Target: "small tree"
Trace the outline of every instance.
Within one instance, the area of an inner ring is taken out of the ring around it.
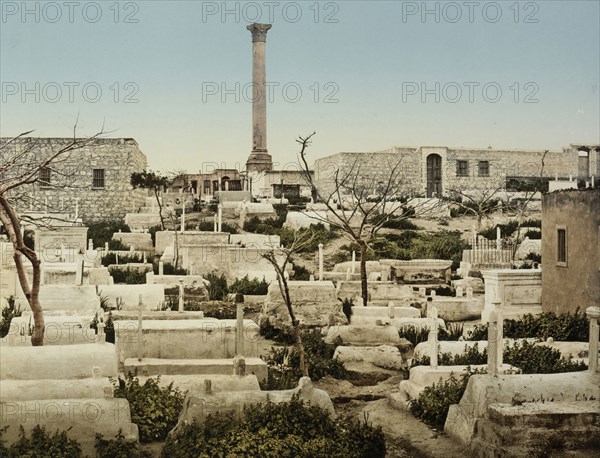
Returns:
[[[465,189],[455,188],[448,190],[449,195],[454,197],[446,197],[444,200],[459,207],[462,213],[471,215],[477,217],[477,231],[480,232],[483,219],[491,216],[497,209],[497,205],[500,200],[500,195],[504,188],[503,184],[493,182],[482,188],[469,190]]]
[[[274,248],[261,254],[261,257],[267,260],[273,267],[276,273],[279,289],[291,320],[295,338],[295,343],[299,356],[300,369],[303,376],[308,376],[308,369],[305,360],[305,356],[300,329],[300,324],[295,314],[289,290],[287,275],[286,270],[291,263],[293,255],[303,250],[305,246],[309,245],[315,237],[314,231],[295,231],[292,243],[286,248]]]
[[[35,251],[26,246],[23,235],[22,218],[18,213],[16,207],[26,202],[26,189],[36,184],[40,177],[40,171],[60,164],[64,166],[68,161],[77,163],[76,159],[71,158],[71,153],[93,143],[95,139],[102,135],[103,130],[90,138],[76,138],[76,123],[73,130],[73,139],[59,148],[52,149],[48,154],[40,152],[36,141],[27,142],[25,147],[21,148],[16,145],[18,140],[29,135],[32,131],[23,133],[11,139],[0,145],[0,221],[7,233],[14,250],[13,258],[16,268],[19,282],[33,315],[34,327],[31,338],[32,346],[43,346],[45,326],[43,311],[39,298],[41,279],[41,261]],[[23,256],[32,264],[32,281],[29,281]],[[61,187],[69,187],[69,181],[65,181],[68,170],[62,170],[63,181]]]
[[[171,181],[169,177],[161,175],[151,171],[144,171],[142,172],[136,172],[132,173],[130,181],[131,184],[134,189],[139,188],[151,190],[154,194],[159,208],[159,215],[161,223],[161,229],[165,231],[165,223],[163,213],[163,208],[162,201],[160,196],[161,192],[165,192]]]
[[[325,204],[328,211],[328,217],[314,216],[315,219],[326,222],[342,231],[360,246],[361,293],[364,307],[368,302],[368,289],[366,265],[368,250],[381,229],[386,226],[413,217],[423,217],[431,215],[439,205],[440,200],[426,199],[418,199],[424,195],[411,188],[408,180],[403,176],[402,157],[393,160],[389,163],[382,165],[383,174],[363,173],[361,160],[357,158],[346,171],[337,168],[329,179],[333,185],[332,191],[326,192],[318,186],[305,158],[314,133],[306,137],[299,137],[297,141],[301,146],[299,154],[305,182],[309,184],[313,197]]]

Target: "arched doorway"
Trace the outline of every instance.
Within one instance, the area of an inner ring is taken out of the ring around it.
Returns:
[[[427,158],[427,197],[432,197],[436,196],[441,195],[442,191],[442,168],[441,164],[442,160],[440,155],[436,154],[430,154]]]

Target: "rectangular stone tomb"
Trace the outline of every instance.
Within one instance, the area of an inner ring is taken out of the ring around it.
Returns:
[[[44,311],[49,310],[76,310],[81,312],[86,311],[97,311],[100,307],[100,299],[96,293],[96,287],[88,285],[84,286],[62,285],[41,285],[39,299]],[[29,309],[28,303],[23,294],[21,288],[18,288],[19,295],[18,298],[22,310]]]
[[[138,334],[138,321],[115,321],[116,342],[117,350],[122,362],[129,358],[192,359],[211,359],[234,358],[236,351],[236,320],[220,320],[209,318],[199,320],[153,320],[143,321],[142,341],[140,346]],[[258,357],[259,326],[251,320],[244,320],[244,356]]]
[[[137,310],[139,305],[139,297],[141,294],[143,304],[145,310],[157,310],[160,305],[164,303],[165,299],[164,292],[164,285],[147,284],[137,285],[130,285],[121,284],[117,285],[102,285],[98,286],[98,293],[100,297],[104,297],[110,306],[114,307],[119,299],[122,309],[127,310]]]
[[[234,373],[234,366],[233,359],[225,358],[215,359],[171,359],[143,358],[141,361],[137,358],[127,358],[124,364],[124,373],[136,373],[145,376],[168,375],[172,376],[181,375],[201,375],[205,378],[209,378],[213,375],[230,376]],[[267,378],[267,365],[262,359],[253,357],[246,357],[245,362],[246,373],[255,375],[259,381],[265,381]]]
[[[93,343],[97,341],[96,330],[91,328],[90,325],[94,317],[90,314],[86,315],[49,315],[45,316],[45,328],[43,345],[67,345]],[[9,345],[31,346],[31,334],[33,326],[33,320],[30,314],[13,318],[11,322],[8,335],[1,340]]]
[[[117,377],[118,361],[114,345],[107,343],[101,344],[82,344],[59,346],[51,346],[31,347],[19,346],[11,347],[4,345],[0,346],[1,355],[0,362],[0,379],[26,380],[49,379],[85,379],[93,376],[102,377]]]
[[[56,431],[68,431],[69,438],[77,440],[80,444],[84,456],[96,456],[96,451],[94,447],[96,434],[102,434],[105,439],[114,439],[120,430],[127,440],[138,441],[138,427],[131,422],[131,415],[128,401],[124,398],[102,399],[88,399],[66,398],[64,399],[53,399],[18,401],[10,401],[2,403],[2,413],[0,421],[0,428],[9,427],[3,434],[2,439],[8,445],[17,441],[19,437],[19,429],[21,424],[29,437],[32,429],[37,425],[46,427],[47,432],[52,434]]]

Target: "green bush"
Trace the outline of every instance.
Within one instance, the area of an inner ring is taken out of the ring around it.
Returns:
[[[293,274],[291,277],[292,280],[297,281],[308,281],[310,278],[311,273],[309,270],[302,266],[298,264],[294,264],[293,269]]]
[[[293,329],[287,329],[283,330],[279,328],[275,327],[267,320],[261,320],[259,327],[259,335],[267,339],[272,340],[280,344],[287,345],[291,345],[295,343],[295,338],[294,334]]]
[[[229,287],[229,291],[235,293],[246,295],[266,295],[268,291],[269,283],[265,279],[259,280],[258,278],[254,278],[250,281],[248,274],[244,278],[240,279],[236,279],[233,284]]]
[[[163,275],[187,275],[187,270],[179,267],[175,267],[172,263],[163,263]],[[152,262],[153,268],[154,275],[158,275],[159,271],[159,262],[160,261],[156,260]]]
[[[496,240],[497,236],[497,228],[500,227],[501,231],[501,236],[504,238],[510,237],[515,231],[519,226],[518,221],[513,220],[505,224],[498,224],[494,226],[480,231],[479,234],[489,240]]]
[[[102,434],[96,434],[95,439],[96,458],[140,458],[148,455],[140,452],[138,442],[134,440],[127,440],[120,429],[114,439],[104,439]]]
[[[124,244],[121,240],[115,239],[111,239],[108,243],[109,250],[118,251],[125,251],[130,250],[130,247]]]
[[[464,331],[464,323],[460,322],[454,323],[449,323],[445,329],[441,327],[439,328],[438,339],[441,341],[458,341],[461,336],[462,338]]]
[[[208,289],[209,299],[212,300],[224,300],[229,292],[227,281],[224,274],[218,275],[214,273],[208,273],[204,278],[210,282],[210,284],[207,289]]]
[[[183,404],[185,394],[177,388],[173,388],[173,382],[167,386],[160,386],[160,376],[156,378],[148,378],[142,386],[137,377],[130,373],[124,380],[119,377],[118,382],[113,381],[115,397],[126,398],[130,404],[132,422],[137,424],[141,442],[147,442],[164,440],[169,432],[177,423]]]
[[[352,298],[346,298],[342,299],[337,299],[342,302],[342,310],[345,315],[346,316],[349,323],[350,323],[353,312],[354,302]]]
[[[198,223],[198,230],[206,232],[214,232],[214,221],[210,220],[203,220]],[[232,234],[239,234],[238,228],[234,225],[230,224],[226,222],[222,222],[221,228],[223,232],[226,232]]]
[[[143,263],[143,256],[134,252],[133,254],[118,254],[118,264],[139,263]],[[106,267],[110,265],[117,265],[117,254],[113,252],[109,252],[102,257],[101,264]]]
[[[519,368],[523,374],[542,374],[570,372],[586,370],[587,366],[581,362],[573,362],[571,358],[565,359],[557,349],[525,341],[521,341],[512,346],[506,346],[503,353],[503,359],[505,364],[509,364]]]
[[[8,458],[36,458],[40,457],[59,458],[78,458],[83,456],[80,445],[76,440],[70,439],[65,431],[60,432],[56,431],[53,435],[49,434],[44,426],[37,425],[32,429],[30,437],[28,437],[22,425],[20,428],[18,441],[5,448],[1,437],[8,427],[0,429],[0,456]]]
[[[415,346],[420,343],[428,340],[429,330],[427,327],[417,327],[409,325],[405,325],[400,327],[399,331],[399,337],[406,339],[410,342]]]
[[[529,314],[524,315],[521,319],[517,320],[508,319],[504,320],[504,337],[509,338],[538,338],[544,340],[550,337],[557,341],[576,341],[585,342],[589,341],[589,320],[585,314],[581,312],[578,307],[574,313],[558,314],[551,312],[545,312],[536,316]],[[477,324],[472,331],[467,333],[467,340],[487,340],[487,325]]]
[[[347,378],[347,373],[345,367],[339,360],[332,358],[336,347],[342,343],[340,339],[332,344],[325,343],[319,329],[302,331],[302,340],[305,356],[305,360],[310,378],[314,381],[318,380],[328,375],[338,379]],[[269,374],[268,381],[261,385],[262,390],[289,389],[297,386],[298,381],[302,376],[299,365],[300,358],[295,346],[290,347],[272,348],[270,353],[265,359],[269,366]]]
[[[531,240],[540,239],[542,238],[542,234],[541,231],[533,230],[529,230],[524,234],[524,238],[528,238]]]
[[[333,419],[321,408],[304,404],[295,396],[289,403],[268,403],[245,407],[244,412],[244,419],[237,424],[229,415],[209,416],[201,426],[196,423],[185,426],[182,434],[175,438],[169,438],[163,449],[162,456],[172,458],[186,458],[192,456],[211,456],[233,457],[237,456],[256,457],[309,458],[324,456],[332,458],[384,458],[386,450],[384,434],[380,427],[374,427],[365,420],[364,424],[349,418]]]
[[[410,410],[416,417],[432,427],[442,430],[448,413],[449,407],[454,404],[458,404],[464,393],[469,379],[471,375],[485,373],[485,370],[473,370],[467,366],[467,370],[461,374],[458,378],[452,375],[444,382],[441,378],[438,383],[425,387],[418,398],[410,401]]]
[[[14,296],[7,297],[8,306],[2,309],[1,315],[2,319],[0,322],[0,338],[4,338],[10,330],[10,326],[11,322],[14,317],[19,317],[23,314],[19,307],[20,306],[16,305],[16,300]]]
[[[95,247],[104,247],[106,242],[110,243],[112,239],[113,234],[120,231],[123,232],[131,232],[130,228],[125,224],[119,221],[104,221],[106,222],[94,223],[88,225],[87,239],[92,239]]]
[[[115,284],[127,284],[131,285],[136,284],[146,284],[146,272],[141,270],[128,268],[124,269],[115,267],[109,269],[109,273],[113,278]]]

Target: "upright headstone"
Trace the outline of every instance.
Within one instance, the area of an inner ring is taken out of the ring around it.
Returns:
[[[183,279],[179,280],[179,295],[178,308],[178,312],[182,313],[184,310],[184,290]]]
[[[321,242],[318,246],[319,266],[319,281],[323,281],[323,255],[323,245]]]
[[[392,301],[390,301],[388,305],[388,316],[390,319],[394,319],[395,317],[395,303]]]
[[[593,374],[600,373],[600,367],[598,359],[599,345],[599,340],[598,340],[600,325],[599,327],[600,311],[600,307],[596,306],[586,308],[586,313],[590,321],[589,334],[589,349],[588,353],[589,357],[589,371]]]
[[[236,355],[244,356],[244,313],[243,304],[239,303],[238,302],[236,310]]]
[[[437,323],[438,316],[438,312],[436,307],[432,307],[429,312],[429,333],[428,340],[430,348],[430,365],[432,369],[437,369],[438,365],[438,321]]]

